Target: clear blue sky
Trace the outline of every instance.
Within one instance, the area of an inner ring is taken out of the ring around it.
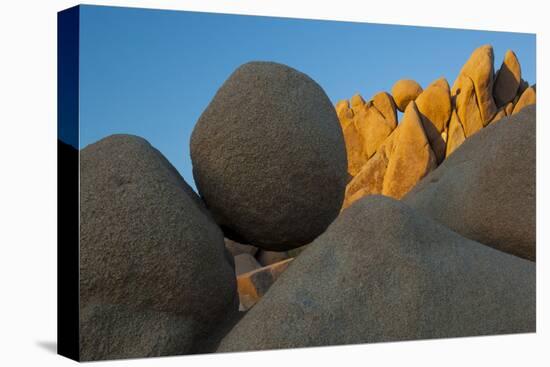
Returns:
[[[508,33],[326,21],[306,20],[108,7],[83,6],[81,10],[80,77],[80,148],[116,132],[134,134],[145,138],[165,155],[190,185],[194,186],[189,149],[190,134],[196,121],[224,80],[241,64],[254,60],[268,60],[286,64],[308,74],[322,86],[333,103],[359,92],[367,99],[379,91],[390,91],[394,82],[403,78],[416,79],[423,87],[443,75],[452,84],[461,67],[475,48],[484,44],[492,44],[495,52],[495,68],[499,67],[506,49],[513,49],[520,60],[523,78],[531,84],[535,82],[535,36],[531,34]]]

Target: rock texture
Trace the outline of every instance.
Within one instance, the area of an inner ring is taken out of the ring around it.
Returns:
[[[507,115],[506,111],[504,107],[501,107],[494,116],[490,123],[498,122],[499,121],[502,119],[507,116]]]
[[[395,139],[393,150],[388,161],[388,165],[384,178],[382,194],[395,198],[400,198],[412,189],[417,182],[437,166],[436,161],[436,156],[432,150],[424,129],[421,115],[416,107],[416,102],[411,102],[407,107]]]
[[[382,194],[384,183],[384,179],[387,169],[390,157],[394,148],[394,143],[397,137],[400,128],[397,128],[383,144],[373,157],[369,160],[361,170],[349,183],[346,188],[345,196],[345,200],[342,207],[344,209],[350,206],[354,202],[362,197],[374,194]]]
[[[396,198],[401,198],[422,178],[437,166],[435,155],[430,145],[423,126],[422,120],[415,102],[410,102],[400,124],[385,141],[375,154],[355,177],[347,184],[345,199],[342,209],[349,207],[352,203],[365,196],[376,194],[381,194]]]
[[[416,81],[408,79],[403,79],[396,82],[393,86],[391,91],[395,102],[398,109],[402,112],[404,112],[409,102],[413,101],[422,93],[423,89]]]
[[[439,163],[445,158],[446,140],[444,136],[451,114],[451,101],[449,85],[445,79],[442,78],[435,81],[431,84],[419,95],[415,101],[421,116],[424,129],[429,141],[438,163]]]
[[[165,158],[144,139],[128,135],[113,135],[86,147],[80,153],[80,200],[81,206],[80,255],[81,354],[83,360],[141,357],[191,353],[210,336],[217,325],[237,311],[235,274],[232,261],[225,249],[223,234],[197,196]]]
[[[512,115],[517,113],[519,112],[526,107],[532,105],[536,103],[536,92],[534,88],[535,87],[528,87],[521,95],[514,107],[512,114]]]
[[[448,134],[448,138],[446,146],[446,158],[453,152],[464,142],[466,138],[462,124],[455,110],[453,110],[449,124]]]
[[[197,122],[191,136],[191,154],[194,178],[200,194],[227,237],[242,243],[248,243],[265,249],[281,251],[308,243],[324,231],[337,215],[342,204],[345,187],[348,181],[346,151],[343,135],[334,109],[321,87],[306,75],[285,65],[268,62],[252,62],[240,66],[223,84]]]
[[[404,198],[405,202],[464,236],[505,252],[531,260],[536,260],[536,200],[535,196],[536,168],[536,142],[535,135],[536,123],[535,106],[529,106],[514,116],[505,118],[497,124],[492,124],[464,142],[440,167],[426,177]]]
[[[357,173],[366,162],[368,158],[364,148],[363,150],[364,144],[363,139],[355,127],[354,118],[354,113],[347,100],[344,100],[337,103],[336,108],[337,116],[340,122],[344,138],[347,156],[348,172],[351,176],[357,175]]]
[[[89,303],[80,310],[80,339],[81,361],[154,357],[172,355],[177,355],[190,352],[185,346],[190,346],[197,342],[191,330],[197,328],[191,319],[171,312],[162,312],[147,308],[137,308],[119,304],[99,304]]]
[[[397,114],[396,105],[391,95],[385,92],[381,92],[376,94],[373,98],[372,102],[375,108],[382,114],[384,118],[386,123],[391,130],[395,129],[397,125]]]
[[[244,311],[248,310],[256,304],[267,292],[280,275],[286,270],[293,259],[291,258],[275,263],[269,265],[241,275],[237,277],[240,305],[240,310]]]
[[[431,219],[420,215],[401,202],[379,196],[371,196],[356,203],[347,210],[291,264],[269,291],[241,320],[221,342],[217,352],[303,347],[494,334],[531,332],[535,331],[535,263],[493,249],[462,237]]]
[[[474,50],[470,57],[461,70],[459,76],[465,76],[470,78],[474,84],[476,97],[482,120],[484,126],[492,119],[497,109],[493,96],[494,70],[494,55],[492,46],[488,45],[484,45]]]
[[[348,171],[352,177],[346,187],[343,210],[364,196],[379,194],[400,198],[424,176],[418,162],[429,162],[424,154],[423,158],[411,151],[401,155],[399,162],[400,169],[388,169],[394,147],[404,144],[396,144],[397,136],[406,114],[402,115],[402,121],[394,125],[395,107],[403,112],[413,100],[421,118],[423,133],[415,136],[426,136],[430,147],[436,159],[436,163],[426,166],[426,173],[440,164],[449,156],[467,139],[473,136],[490,124],[494,124],[536,102],[535,84],[531,87],[521,76],[521,68],[514,52],[509,49],[495,78],[493,74],[493,50],[489,44],[475,50],[464,65],[451,88],[445,78],[436,79],[424,91],[415,80],[406,79],[397,81],[392,88],[392,94],[380,92],[367,102],[358,94],[354,95],[350,101],[340,101],[336,107],[345,138],[348,161]]]
[[[455,100],[457,115],[463,125],[465,137],[470,137],[484,127],[483,118],[479,109],[473,81],[468,76],[459,76],[453,87],[452,93]]]
[[[347,154],[348,168],[348,173],[353,176],[355,176],[362,166],[367,162],[368,158],[366,150],[364,148],[364,141],[362,137],[357,130],[354,123],[352,123],[343,128],[343,132]]]
[[[520,64],[515,54],[512,50],[508,50],[505,55],[504,59],[500,68],[496,75],[493,93],[497,107],[501,107],[514,99],[520,85],[521,77],[521,69]]]
[[[372,157],[382,143],[391,133],[393,131],[394,125],[386,122],[384,115],[376,108],[372,102],[370,102],[356,115],[355,124],[357,130],[361,136],[364,143],[363,151],[365,151],[368,158]]]

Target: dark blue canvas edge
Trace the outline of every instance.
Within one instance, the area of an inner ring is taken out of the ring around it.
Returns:
[[[58,61],[57,65],[58,101],[58,197],[57,202],[58,206],[57,283],[57,353],[68,358],[79,361],[80,357],[79,348],[79,169],[79,47],[80,7],[76,6],[62,11],[58,13],[58,26],[57,43]]]

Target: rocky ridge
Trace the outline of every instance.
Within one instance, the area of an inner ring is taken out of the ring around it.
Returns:
[[[357,93],[350,101],[344,100],[337,103],[335,107],[344,135],[348,161],[348,173],[353,177],[347,186],[343,210],[362,197],[373,194],[381,194],[399,199],[408,193],[416,183],[439,165],[448,157],[466,140],[489,125],[496,123],[503,118],[517,113],[527,106],[536,103],[536,87],[522,79],[520,62],[513,51],[508,50],[499,69],[494,73],[494,55],[492,46],[484,45],[475,50],[462,68],[452,86],[443,78],[434,81],[424,89],[414,80],[406,79],[398,80],[392,88],[391,94],[384,92],[377,93],[371,100],[366,101]],[[419,119],[422,123],[421,129],[416,129],[415,145],[420,145],[426,137],[429,143],[422,149],[400,148],[407,143],[398,141],[399,130],[410,129],[410,121]],[[408,178],[406,183],[396,182],[395,169],[388,169],[391,161],[400,166],[401,178]],[[404,113],[400,122],[395,119],[397,110]],[[408,110],[413,101],[415,107]],[[403,149],[410,150],[404,156]],[[432,159],[432,154],[435,158],[435,165]]]

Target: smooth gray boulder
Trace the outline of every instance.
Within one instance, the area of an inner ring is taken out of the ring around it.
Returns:
[[[271,62],[250,62],[239,67],[223,84],[198,120],[191,137],[191,155],[196,185],[207,206],[228,237],[236,241],[275,251],[283,251],[309,243],[326,229],[338,214],[342,204],[347,180],[347,160],[343,135],[333,106],[322,88],[308,76],[287,66]]]
[[[214,334],[217,326],[238,311],[238,297],[232,256],[225,250],[223,234],[197,196],[170,163],[144,139],[128,135],[112,135],[86,147],[80,152],[80,202],[81,206],[80,249],[81,359],[88,360],[143,357],[192,353]]]
[[[381,196],[369,196],[356,202],[339,216],[330,227],[297,257],[263,297],[222,340],[217,352],[304,347],[499,334],[535,332],[535,264],[462,237],[428,217],[421,215],[400,201]]]
[[[469,138],[459,147],[436,169],[419,182],[411,192],[403,199],[407,204],[438,221],[466,237],[511,254],[534,261],[536,257],[536,114],[535,106],[529,106],[516,115],[504,118],[496,124],[491,124]]]

